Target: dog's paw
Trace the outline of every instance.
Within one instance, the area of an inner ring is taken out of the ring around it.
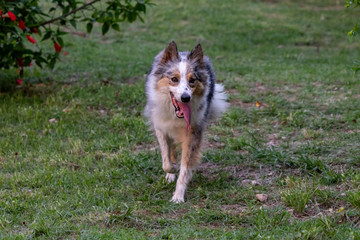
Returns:
[[[171,173],[166,173],[166,177],[165,177],[168,182],[171,183],[175,181],[176,175]]]
[[[177,164],[174,164],[171,163],[163,165],[163,169],[166,173],[175,174],[178,170],[179,168]]]
[[[170,201],[177,204],[179,203],[183,203],[184,201],[184,197],[182,196],[178,196],[174,194],[174,195]]]

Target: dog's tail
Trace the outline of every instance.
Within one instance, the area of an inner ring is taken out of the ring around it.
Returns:
[[[216,118],[220,117],[227,109],[229,107],[229,103],[227,101],[228,96],[227,95],[224,91],[224,86],[221,84],[215,84],[213,99],[210,106],[209,113],[209,117],[213,119]]]

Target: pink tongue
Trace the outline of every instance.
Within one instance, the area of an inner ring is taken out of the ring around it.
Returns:
[[[187,130],[190,130],[191,113],[191,107],[190,103],[188,103],[178,102],[178,104],[180,108],[184,114],[184,117],[187,123]]]

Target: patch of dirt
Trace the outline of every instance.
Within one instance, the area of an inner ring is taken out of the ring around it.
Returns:
[[[348,134],[356,134],[360,133],[360,130],[346,130],[344,131],[343,132],[343,133]],[[1,157],[0,160],[1,162]]]
[[[349,170],[348,168],[349,168],[348,164],[344,163],[338,163],[336,164],[331,164],[331,169],[335,171],[337,173],[343,174]]]
[[[264,85],[264,84],[259,82],[251,85],[254,85],[249,87],[248,94],[256,97],[256,101],[248,102],[244,102],[240,99],[240,95],[236,89],[230,89],[226,91],[226,92],[233,97],[230,100],[230,106],[238,106],[245,109],[253,107],[253,108],[257,107],[259,108],[268,107],[269,105],[265,103],[260,101],[259,96],[265,96],[268,94],[282,96],[289,102],[296,102],[298,98],[297,97],[298,90],[303,87],[296,84],[289,84],[285,82],[280,82],[277,84],[282,85],[282,88],[271,86]]]
[[[33,232],[33,229],[27,227],[25,223],[24,225],[24,221],[22,224],[23,224],[22,226],[14,228],[12,231],[13,234],[16,235],[30,236]]]
[[[156,140],[155,141],[155,138],[153,142],[149,144],[147,143],[137,144],[135,147],[134,153],[137,154],[144,151],[156,151],[154,150],[159,149],[159,146]],[[161,161],[161,159],[158,160]]]
[[[129,77],[121,80],[124,81],[126,81],[124,82],[128,85],[133,85],[145,79],[146,79],[146,74],[142,76]]]
[[[266,87],[261,83],[257,83],[256,82],[255,87],[250,88],[249,91],[251,93],[266,93],[267,91],[267,87]]]
[[[118,228],[119,226],[127,228],[135,228],[139,230],[142,230],[149,227],[147,223],[140,218],[137,218],[133,211],[129,216],[126,216],[126,215],[125,211],[121,211],[115,210],[116,211],[106,212],[103,214],[100,224],[103,228],[111,228],[115,227]]]
[[[89,111],[98,113],[100,115],[108,115],[111,111],[112,110],[107,108],[107,107],[100,105],[98,106],[87,106],[87,110],[89,110]],[[72,106],[68,106],[67,109],[68,109]]]
[[[274,167],[266,166],[260,166],[260,168],[248,166],[234,165],[236,166],[230,166],[223,168],[227,171],[230,172],[235,179],[243,180],[247,179],[254,180],[258,183],[255,184],[262,185],[270,185],[275,181],[277,174],[278,176],[277,171],[272,168]]]
[[[267,140],[266,146],[270,147],[273,146],[279,146],[280,144],[280,143],[279,139],[278,134],[274,133],[272,134],[270,134],[267,138],[268,142]]]
[[[224,213],[228,213],[228,214],[236,216],[240,215],[241,216],[245,214],[247,212],[248,208],[246,205],[235,204],[232,204],[228,205],[220,205],[219,207]]]
[[[222,149],[224,148],[226,144],[225,143],[220,141],[216,141],[216,135],[212,135],[212,138],[214,139],[209,139],[209,137],[207,136],[205,136],[203,141],[202,148],[203,151],[207,149]],[[208,132],[211,130],[209,129],[207,132]]]
[[[292,218],[299,220],[303,220],[304,221],[318,217],[327,216],[335,218],[339,218],[341,219],[337,221],[341,221],[342,218],[343,220],[344,221],[349,222],[349,219],[343,219],[344,217],[344,212],[340,214],[338,208],[335,209],[331,208],[323,208],[319,205],[318,204],[314,204],[314,205],[308,207],[304,212],[300,213],[295,212],[294,210],[288,207],[284,206],[290,214]]]
[[[60,162],[59,165],[63,165],[68,166],[70,170],[75,171],[80,169],[80,165],[79,165],[75,163],[63,161],[64,162]]]
[[[246,108],[255,107],[255,103],[251,103],[243,102],[239,97],[237,90],[230,90],[226,92],[230,95],[236,96],[229,100],[230,104],[230,106],[237,107]]]
[[[181,217],[189,212],[189,209],[176,209],[178,210],[173,210],[171,213],[166,215],[168,218],[173,219],[177,219],[177,218]]]
[[[295,46],[304,47],[316,47],[317,51],[319,51],[319,47],[324,44],[319,43],[321,42],[313,41],[305,41],[301,42],[302,41],[298,42],[295,42],[294,44]]]
[[[202,163],[201,163],[197,169],[197,172],[203,174],[201,175],[209,179],[213,179],[217,177],[217,175],[221,170],[222,166],[221,168],[219,164],[218,164],[208,162]]]
[[[273,167],[269,166],[262,166],[258,168],[250,166],[245,166],[240,164],[238,165],[232,165],[224,167],[219,164],[212,163],[206,162],[208,163],[202,163],[198,168],[198,172],[202,174],[205,178],[212,179],[217,178],[218,174],[225,171],[229,173],[233,178],[241,182],[244,180],[255,180],[255,185],[269,185],[273,184],[279,173],[278,171],[273,169]]]

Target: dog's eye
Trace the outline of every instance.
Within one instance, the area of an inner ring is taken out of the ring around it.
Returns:
[[[179,82],[178,78],[174,77],[171,78],[171,79],[173,83],[178,83]]]
[[[190,78],[189,81],[190,84],[194,84],[196,80],[195,78]]]

